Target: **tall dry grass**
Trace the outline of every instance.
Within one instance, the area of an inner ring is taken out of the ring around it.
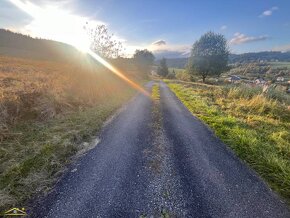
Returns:
[[[3,140],[10,126],[18,122],[32,119],[41,120],[49,119],[61,114],[92,106],[112,94],[120,92],[126,86],[119,79],[112,75],[105,69],[90,62],[74,65],[61,63],[27,60],[4,57],[0,57],[0,134],[0,140]]]

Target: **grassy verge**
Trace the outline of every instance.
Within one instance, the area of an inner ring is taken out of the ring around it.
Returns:
[[[45,123],[28,122],[24,123],[19,123],[13,130],[14,135],[1,144],[0,157],[2,174],[0,180],[0,200],[2,208],[13,205],[23,203],[29,198],[38,193],[42,193],[48,191],[61,173],[66,165],[73,159],[70,158],[79,152],[86,151],[89,147],[92,139],[100,130],[105,120],[133,94],[129,92],[105,102],[102,102],[97,106],[81,111],[73,113]]]
[[[290,112],[288,108],[288,97],[281,93],[279,98],[273,96],[269,93],[263,94],[260,89],[256,89],[248,87],[226,87],[206,86],[190,84],[173,83],[167,82],[170,88],[191,112],[210,126],[215,131],[216,135],[232,148],[239,157],[244,160],[264,178],[270,186],[273,189],[286,199],[290,204]]]

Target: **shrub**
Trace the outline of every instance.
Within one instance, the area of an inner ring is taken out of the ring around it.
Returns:
[[[167,79],[175,79],[176,78],[174,73],[170,73],[167,75]]]
[[[176,74],[176,78],[179,80],[186,81],[191,81],[191,76],[187,73],[183,71],[184,72],[179,72]]]

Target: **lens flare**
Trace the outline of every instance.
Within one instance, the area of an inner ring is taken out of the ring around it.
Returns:
[[[126,82],[135,89],[141,92],[146,96],[150,97],[150,94],[138,84],[130,79],[119,70],[107,61],[95,53],[90,49],[90,43],[89,38],[86,33],[83,27],[83,24],[86,23],[85,18],[81,18],[77,16],[68,13],[57,8],[52,7],[45,9],[38,6],[28,1],[24,2],[20,0],[8,0],[13,4],[21,10],[30,15],[34,19],[31,24],[30,27],[34,34],[35,34],[39,37],[48,38],[64,42],[73,46],[77,49],[82,52],[87,53],[117,76]]]
[[[150,94],[140,86],[138,84],[131,80],[127,77],[111,64],[109,63],[104,59],[92,51],[90,50],[89,49],[88,54],[96,60],[107,68],[116,75],[125,81],[129,84],[134,88],[142,93],[147,96],[150,97]]]

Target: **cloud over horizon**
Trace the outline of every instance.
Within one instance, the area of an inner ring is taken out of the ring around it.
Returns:
[[[247,43],[259,41],[263,41],[268,39],[269,37],[266,35],[258,36],[254,37],[256,36],[248,36],[244,34],[238,32],[236,33],[235,33],[233,38],[229,41],[229,44],[233,45],[237,45]]]
[[[272,49],[274,51],[289,52],[290,50],[290,44],[286,44],[286,45],[277,46]]]
[[[162,45],[166,45],[166,41],[164,40],[158,40],[154,42],[153,41],[152,45],[161,46]]]
[[[167,40],[161,39],[156,41],[155,41],[147,46],[145,47],[149,50],[152,51],[157,58],[161,57],[172,57],[170,58],[177,57],[183,57],[188,55],[190,51],[191,46],[190,45],[178,44],[172,44],[167,42]]]

